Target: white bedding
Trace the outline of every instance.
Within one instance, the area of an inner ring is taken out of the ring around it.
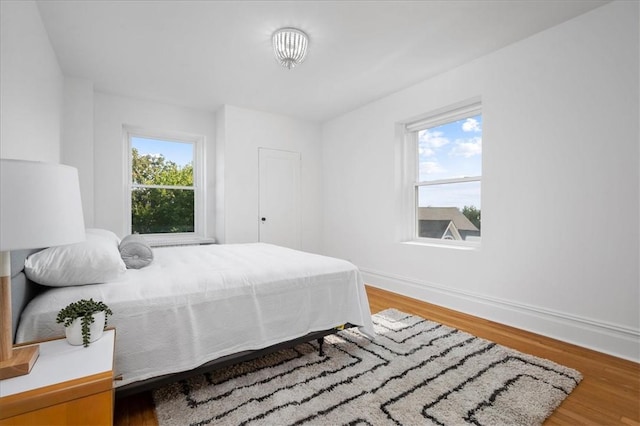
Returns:
[[[115,372],[123,376],[118,386],[160,375],[188,370],[219,357],[245,350],[257,349],[305,335],[310,332],[328,329],[348,322],[360,326],[360,330],[372,338],[374,334],[367,297],[359,270],[349,262],[261,243],[252,244],[169,247],[153,249],[155,258],[150,266],[139,270],[129,269],[121,280],[101,284],[51,289],[33,299],[22,314],[17,333],[17,342],[21,342],[63,335],[62,325],[54,323],[57,312],[73,301],[91,298],[105,302],[114,312],[108,324],[117,328]]]

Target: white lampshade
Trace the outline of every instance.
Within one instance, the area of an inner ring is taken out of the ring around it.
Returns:
[[[77,169],[66,165],[19,160],[0,159],[0,251],[40,248],[83,241],[85,237],[83,214]]]

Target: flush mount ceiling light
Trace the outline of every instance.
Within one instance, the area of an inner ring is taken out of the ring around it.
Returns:
[[[303,62],[306,56],[308,44],[308,36],[303,31],[293,28],[282,28],[274,32],[272,39],[273,48],[277,59],[281,65],[289,69],[293,68],[302,62]]]

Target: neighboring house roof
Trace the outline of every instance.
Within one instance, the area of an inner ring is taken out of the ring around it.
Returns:
[[[447,230],[451,222],[450,220],[425,220],[424,223],[420,223],[419,232],[419,237],[434,238],[442,238]]]
[[[462,213],[457,207],[420,207],[418,210],[418,220],[423,221],[446,222],[447,226],[450,221],[452,221],[456,228],[461,231],[479,231],[479,229],[465,216]]]

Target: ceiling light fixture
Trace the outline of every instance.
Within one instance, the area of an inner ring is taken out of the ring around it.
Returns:
[[[293,68],[304,61],[307,53],[308,41],[308,35],[299,29],[291,28],[282,28],[274,32],[272,38],[272,42],[275,55],[281,65],[289,69]]]

